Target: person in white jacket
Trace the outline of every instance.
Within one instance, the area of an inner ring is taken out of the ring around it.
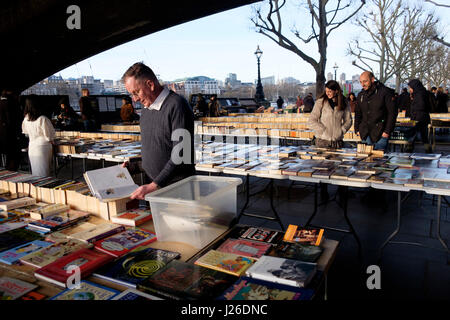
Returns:
[[[351,112],[338,82],[331,80],[325,84],[325,91],[316,102],[309,118],[308,127],[314,131],[315,139],[316,137],[315,145],[319,147],[340,148],[343,146],[343,139],[344,135],[350,128],[352,124]]]
[[[35,98],[30,97],[25,100],[24,118],[22,125],[22,132],[29,137],[28,153],[32,171],[32,175],[37,176],[49,176],[51,168],[53,151],[53,147],[52,143],[55,136],[55,130],[50,120],[46,116],[42,114],[42,110]]]

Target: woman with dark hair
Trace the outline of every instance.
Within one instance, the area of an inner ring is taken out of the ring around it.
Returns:
[[[417,79],[412,79],[408,84],[412,99],[410,109],[411,116],[411,120],[417,121],[414,127],[415,134],[420,133],[423,144],[424,144],[425,152],[430,153],[432,149],[428,139],[428,125],[430,122],[430,114],[431,108],[428,97],[428,93],[421,81]],[[412,152],[414,148],[414,140],[411,146],[407,151]]]
[[[343,139],[344,135],[350,128],[352,124],[351,114],[345,98],[339,85],[335,80],[329,80],[325,86],[325,91],[316,102],[309,118],[308,125],[314,132],[316,140],[316,146],[321,147],[339,148],[343,146]]]
[[[61,129],[69,130],[73,130],[76,125],[78,116],[77,115],[73,108],[70,106],[67,98],[63,98],[59,101],[60,109],[59,113],[60,112],[57,117],[58,125]]]
[[[354,113],[355,111],[356,106],[357,102],[355,94],[352,92],[350,92],[348,98],[348,103],[350,107],[351,112]]]
[[[29,137],[28,153],[32,171],[32,175],[37,176],[49,176],[51,166],[53,149],[52,144],[55,135],[55,131],[51,122],[47,117],[42,114],[42,110],[37,102],[36,97],[30,96],[25,100],[24,119],[22,125],[22,132]]]

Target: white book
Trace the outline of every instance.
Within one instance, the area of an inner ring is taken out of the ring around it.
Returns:
[[[118,165],[100,169],[87,171],[84,175],[86,181],[92,194],[99,199],[103,201],[110,201],[129,197],[138,187],[134,182],[127,168],[120,167],[122,165]]]
[[[315,274],[317,269],[317,263],[312,263],[304,262],[296,260],[277,257],[267,256],[264,255],[249,268],[245,273],[248,277],[287,285],[299,287],[307,286]]]

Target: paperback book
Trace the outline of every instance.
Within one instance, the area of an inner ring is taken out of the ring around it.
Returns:
[[[27,228],[37,232],[46,233],[64,229],[78,223],[89,219],[90,215],[89,213],[81,211],[71,209],[71,210],[57,214],[49,216],[43,219],[30,222]]]
[[[215,250],[211,250],[195,261],[195,264],[204,267],[216,270],[238,276],[242,275],[256,260],[256,259],[235,254],[226,252],[222,252]]]
[[[314,294],[314,290],[310,289],[289,286],[272,282],[262,280],[254,279],[248,277],[242,276],[217,299],[220,300],[310,300]]]
[[[37,285],[29,283],[24,281],[9,277],[4,276],[0,278],[0,300],[13,300],[17,299],[38,287]]]
[[[124,226],[111,223],[93,224],[87,222],[83,224],[90,224],[81,231],[69,234],[67,237],[69,238],[76,239],[83,241],[87,243],[93,243],[100,240],[115,234],[125,231],[125,227]]]
[[[262,242],[257,242],[244,239],[238,239],[228,238],[225,242],[220,245],[216,250],[222,252],[226,252],[235,254],[254,258],[258,258],[265,254],[272,246],[271,244]]]
[[[7,215],[7,211],[13,209],[17,208],[31,205],[36,203],[36,199],[29,197],[21,197],[23,198],[19,198],[7,201],[0,202],[0,210],[0,215],[4,215],[5,216]]]
[[[317,264],[290,259],[268,256],[263,256],[252,265],[246,272],[246,276],[257,279],[289,285],[290,286],[303,287],[307,286],[315,274],[317,269]]]
[[[85,280],[81,280],[79,288],[71,289],[67,289],[58,294],[49,300],[109,300],[111,299],[120,293],[120,291],[110,288],[91,282]]]
[[[318,246],[320,245],[323,238],[324,229],[320,228],[321,229],[315,228],[302,228],[296,225],[290,224],[283,238],[284,241],[290,242],[294,242]]]
[[[176,299],[205,299],[209,300],[217,297],[236,281],[237,277],[221,272],[196,265],[176,260],[172,260],[169,264],[145,280],[137,286],[138,290],[153,294],[161,295],[167,298]]]
[[[321,255],[323,250],[320,246],[301,244],[303,243],[295,243],[283,242],[273,247],[267,255],[271,256],[284,258],[298,260],[306,262],[316,262]]]
[[[124,291],[118,295],[112,298],[111,300],[115,300],[134,301],[138,301],[157,300],[163,300],[163,299],[154,295],[148,294],[131,288]]]
[[[9,250],[0,253],[0,261],[6,264],[11,265],[19,261],[19,259],[27,255],[52,245],[52,243],[50,242],[38,240],[34,240],[34,241],[27,243],[21,245]]]
[[[283,236],[283,232],[263,228],[255,227],[244,227],[242,228],[237,228],[237,233],[238,237],[254,241],[270,243],[271,244],[275,244],[279,242]]]
[[[53,243],[49,246],[41,250],[31,253],[20,258],[20,261],[24,264],[26,264],[37,268],[41,268],[49,264],[54,262],[60,258],[64,257],[72,253],[81,249],[88,248],[87,244],[78,240],[72,239],[66,239],[66,240]]]
[[[72,272],[68,272],[69,268],[77,267],[80,268],[80,277],[83,278],[91,274],[95,270],[100,267],[113,260],[113,256],[94,250],[85,248],[74,252],[51,263],[35,271],[35,277],[54,284],[61,287],[66,287],[67,280],[72,274]]]
[[[94,243],[95,247],[99,250],[111,255],[115,257],[119,257],[125,254],[131,250],[139,246],[151,243],[151,242],[156,241],[156,235],[152,232],[143,229],[137,228],[132,228],[106,238],[98,241]]]
[[[113,262],[98,269],[93,275],[99,278],[105,279],[132,288],[136,288],[136,285],[152,275],[156,272],[161,269],[171,261],[180,257],[180,253],[159,249],[139,247]]]
[[[38,233],[22,228],[18,229],[14,229],[0,234],[0,252],[2,252],[18,246],[22,244],[36,240],[42,240],[43,236]]]
[[[0,233],[6,232],[12,230],[26,227],[32,220],[28,218],[18,217],[18,218],[10,222],[7,222],[0,224]]]
[[[41,206],[37,208],[29,210],[30,218],[38,220],[43,219],[49,216],[69,211],[70,207],[69,205],[57,203],[58,204],[50,204],[45,206]]]
[[[115,223],[130,226],[138,226],[152,219],[152,215],[150,210],[148,209],[134,209],[124,212],[120,213],[116,216],[111,217],[111,221]]]
[[[99,199],[103,201],[108,201],[125,198],[129,197],[138,187],[134,182],[127,168],[123,168],[119,165],[100,169],[88,171],[84,173],[84,177],[89,187],[92,194]]]

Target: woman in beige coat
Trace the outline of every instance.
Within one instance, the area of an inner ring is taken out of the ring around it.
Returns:
[[[316,102],[309,118],[308,127],[314,131],[316,140],[315,144],[319,147],[340,148],[343,146],[343,139],[344,135],[350,128],[352,124],[352,121],[350,109],[346,102],[346,100],[338,83],[333,80],[329,80],[325,86],[325,92]]]

